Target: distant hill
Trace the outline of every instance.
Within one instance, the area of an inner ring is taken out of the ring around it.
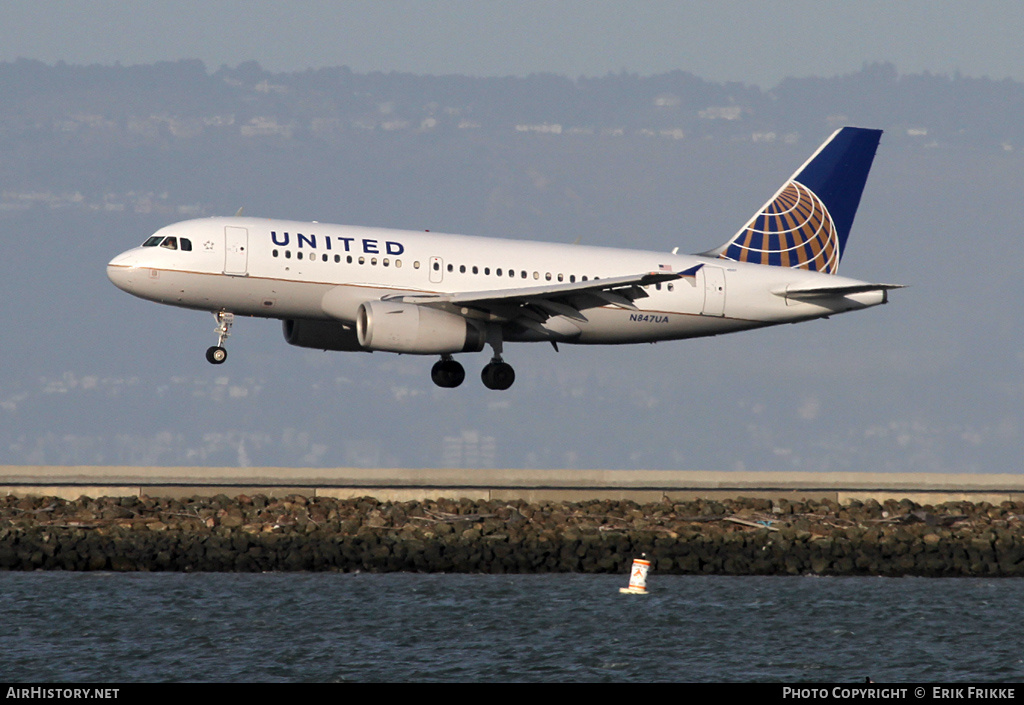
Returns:
[[[995,151],[1020,149],[1024,144],[1024,83],[958,77],[898,74],[891,64],[866,65],[860,72],[834,78],[787,79],[770,92],[738,83],[716,84],[682,71],[646,77],[626,73],[576,80],[543,73],[526,77],[482,78],[384,73],[357,74],[344,67],[274,74],[251,62],[211,72],[197,59],[140,66],[77,66],[20,60],[0,65],[0,213],[34,207],[138,210],[186,216],[233,210],[235,204],[272,201],[275,188],[319,172],[353,197],[348,212],[365,200],[365,190],[434,163],[437,172],[458,173],[458,160],[486,164],[499,179],[508,151],[604,155],[604,169],[629,170],[617,161],[615,142],[628,142],[628,159],[633,160],[639,142],[648,145],[753,143],[809,146],[843,123],[884,128],[886,148],[969,147]],[[241,171],[248,184],[227,194],[226,202],[213,197]],[[396,219],[412,226],[423,210]],[[473,189],[475,178],[445,186]]]
[[[656,135],[672,139],[769,139],[822,130],[845,123],[872,124],[939,143],[1018,144],[1024,135],[1024,124],[1015,119],[1024,107],[1024,83],[925,74],[899,75],[892,64],[872,64],[853,74],[831,78],[786,79],[771,91],[737,83],[716,84],[682,71],[646,77],[624,73],[577,80],[543,73],[526,77],[480,78],[384,73],[357,74],[343,67],[274,74],[251,62],[210,72],[198,59],[139,66],[77,66],[20,60],[0,65],[0,136],[6,141],[32,135],[41,140],[114,141],[127,147],[145,144],[166,146],[181,141],[229,137],[332,142],[351,131],[406,132],[426,137],[453,130],[594,136]]]

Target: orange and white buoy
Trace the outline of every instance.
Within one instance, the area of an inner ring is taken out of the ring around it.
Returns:
[[[633,559],[628,587],[624,588],[620,588],[620,593],[627,594],[647,594],[646,581],[650,566],[650,561],[645,559],[646,554],[642,554],[643,557]]]

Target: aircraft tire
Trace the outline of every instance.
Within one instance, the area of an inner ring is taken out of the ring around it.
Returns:
[[[515,374],[513,368],[509,364],[502,362],[491,362],[483,368],[481,375],[482,381],[487,388],[494,390],[506,390],[510,388],[515,380]]]
[[[460,386],[465,378],[465,369],[460,363],[454,360],[441,360],[434,364],[431,371],[431,377],[433,382],[438,386],[444,388],[454,388]]]
[[[218,346],[211,346],[206,352],[206,359],[212,364],[216,365],[221,364],[226,360],[227,352],[225,348]]]

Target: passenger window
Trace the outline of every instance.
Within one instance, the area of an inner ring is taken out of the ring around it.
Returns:
[[[334,262],[336,263],[340,263],[341,259],[341,256],[337,254],[334,257]]]
[[[323,254],[322,256],[322,260],[323,262],[327,262],[329,258],[327,254]]]
[[[276,258],[277,257],[279,256],[279,253],[276,249],[272,251],[272,256]]]
[[[363,265],[365,262],[365,258],[361,256],[358,259],[358,264]]]
[[[436,260],[433,264],[433,267],[434,271],[439,271],[440,269],[440,265]]]
[[[447,267],[447,271],[451,273],[452,272],[454,271],[454,268],[452,264],[448,264]]]
[[[382,263],[384,267],[388,267],[389,265],[389,260],[388,258],[384,258],[382,261]]]
[[[527,271],[525,270],[524,269],[521,273],[521,278],[526,279],[527,277]],[[535,274],[536,276],[536,271]]]
[[[673,283],[668,283],[667,286],[668,291],[672,291],[674,290],[674,286]]]
[[[285,251],[285,258],[291,258],[291,252],[289,251]]]
[[[570,283],[574,283],[576,280],[576,279],[575,275],[570,275],[569,279]]]
[[[377,258],[376,257],[372,257],[374,258],[371,258],[370,263],[372,266],[376,266],[377,262]]]
[[[486,275],[490,275],[490,271],[489,267],[485,267],[484,270],[484,274]]]
[[[401,268],[402,264],[402,262],[400,259],[396,259],[395,262],[395,267],[397,268]]]
[[[472,269],[472,273],[474,274],[478,274],[479,271],[477,266],[473,266]]]
[[[550,272],[549,272],[545,274],[545,278],[547,281],[551,281],[552,280],[552,276]]]
[[[533,271],[533,277],[535,280],[539,280],[540,277],[539,272],[535,271],[534,273]]]
[[[466,266],[464,265],[460,265],[459,271],[464,274],[465,272],[466,274]]]
[[[303,259],[303,253],[302,251],[298,251],[296,255],[296,258],[300,260]]]
[[[190,240],[186,238],[180,238],[180,249],[183,251],[192,251],[192,245]]]
[[[502,270],[503,269],[500,268],[496,269],[496,276],[502,276]]]
[[[557,279],[559,282],[563,282],[563,275],[564,274],[560,273],[557,275]]]
[[[172,250],[177,250],[177,239],[174,237],[166,237],[160,246]]]
[[[417,261],[414,261],[414,266],[413,264],[414,269],[419,269],[420,267],[420,263],[417,259]]]

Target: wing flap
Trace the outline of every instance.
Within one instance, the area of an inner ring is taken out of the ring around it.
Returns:
[[[567,304],[547,299],[533,299],[531,304],[542,309],[549,314],[553,316],[565,316],[566,318],[585,323],[589,320],[576,308]]]

